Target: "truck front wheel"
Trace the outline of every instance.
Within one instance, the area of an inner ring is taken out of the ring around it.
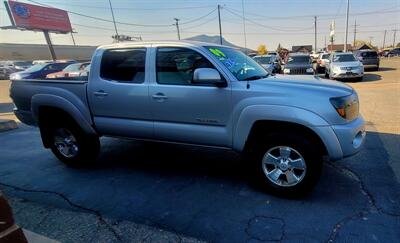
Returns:
[[[92,136],[87,134],[83,132],[79,126],[72,122],[65,121],[67,122],[60,122],[44,129],[49,137],[50,141],[50,147],[55,156],[61,161],[67,165],[73,167],[85,166],[94,162],[99,152],[100,146],[99,138],[96,136]]]
[[[252,173],[256,175],[255,177],[258,184],[268,191],[285,197],[294,197],[303,196],[312,189],[318,180],[321,174],[323,157],[316,147],[312,140],[301,134],[291,133],[279,133],[267,135],[263,139],[263,141],[258,141],[251,163]]]

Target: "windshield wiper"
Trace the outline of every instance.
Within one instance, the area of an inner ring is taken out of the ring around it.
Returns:
[[[261,79],[265,78],[269,76],[269,74],[265,74],[267,75],[256,75],[248,77],[242,80],[243,81],[248,81]]]

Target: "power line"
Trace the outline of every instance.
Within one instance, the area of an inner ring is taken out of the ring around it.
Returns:
[[[302,31],[311,29],[315,28],[313,27],[314,26],[301,29],[291,30],[284,29],[272,26],[262,24],[255,21],[251,19],[245,17],[245,21],[246,20],[249,22],[262,27],[278,31]],[[244,17],[230,10],[232,9],[229,8],[225,8],[228,12],[240,18],[242,18]]]
[[[145,24],[131,23],[116,21],[114,22],[123,25],[133,26],[146,27],[169,27],[172,25],[168,24]],[[68,10],[65,10],[69,13],[83,17],[89,18],[101,21],[114,23],[112,22],[114,21],[107,19],[88,15],[72,11]],[[200,20],[205,17],[211,14],[215,11],[216,11],[216,8],[215,7],[212,11],[203,16],[187,21],[181,24],[186,24],[194,22]],[[43,4],[39,2],[32,0],[27,0],[27,1],[38,4],[44,6],[53,8],[55,7],[45,4]]]

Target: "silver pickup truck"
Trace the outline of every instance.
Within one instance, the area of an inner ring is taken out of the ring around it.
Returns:
[[[100,148],[99,137],[109,136],[227,148],[244,154],[253,176],[265,188],[272,192],[287,194],[296,194],[309,191],[319,178],[324,159],[338,160],[356,153],[361,149],[365,136],[364,121],[359,112],[359,101],[356,91],[344,84],[311,76],[295,76],[269,75],[259,64],[236,49],[207,43],[180,41],[165,42],[143,42],[106,45],[97,48],[93,56],[88,81],[70,80],[12,80],[10,94],[15,104],[15,114],[24,123],[39,127],[44,147],[50,148],[61,161],[72,166],[83,165],[95,160]]]

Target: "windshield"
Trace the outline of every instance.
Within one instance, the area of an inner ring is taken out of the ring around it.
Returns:
[[[377,57],[377,52],[367,51],[369,52],[362,52],[361,55],[363,57]]]
[[[287,64],[288,62],[288,64],[297,63],[310,63],[310,57],[308,56],[289,56]]]
[[[349,62],[356,61],[355,57],[353,56],[355,55],[350,54],[347,54],[343,55],[335,55],[333,59],[333,62]]]
[[[15,64],[13,65],[18,66],[31,66],[32,64],[32,62],[26,61],[18,61],[13,63]]]
[[[64,72],[72,72],[79,71],[80,69],[81,64],[79,63],[75,64],[68,65],[66,68],[63,69]]]
[[[42,63],[40,64],[36,64],[25,70],[26,71],[31,72],[35,72],[40,70],[49,64],[45,63]]]
[[[209,46],[211,47],[206,47],[208,51],[216,57],[239,81],[251,80],[263,78],[268,76],[268,72],[262,67],[254,60],[246,55],[242,52],[231,48],[221,47],[215,47]]]
[[[322,59],[329,59],[329,54],[323,54],[321,58]]]
[[[257,56],[252,58],[254,59],[254,60],[260,64],[268,64],[272,62],[272,56]]]

